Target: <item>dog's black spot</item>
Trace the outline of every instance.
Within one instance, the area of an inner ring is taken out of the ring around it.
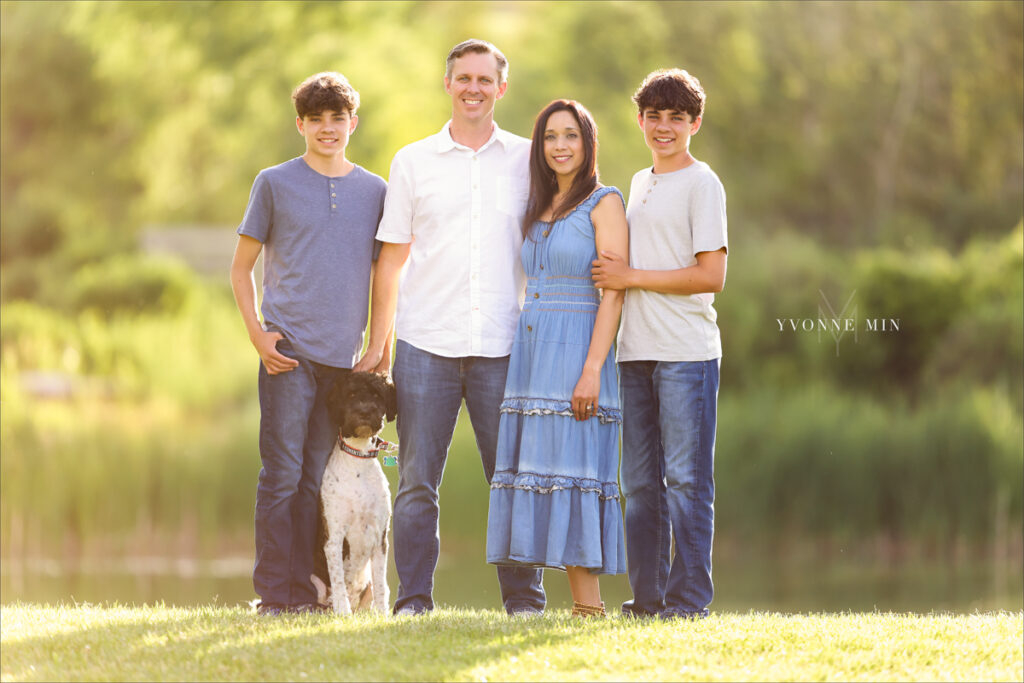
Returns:
[[[387,528],[383,531],[381,542],[381,546],[382,552],[386,554],[388,549],[387,532]]]
[[[343,540],[342,556],[343,560],[349,559],[350,551],[349,544],[347,539]]]

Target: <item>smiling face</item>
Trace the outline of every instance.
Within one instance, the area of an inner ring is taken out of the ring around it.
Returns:
[[[544,144],[544,157],[549,167],[558,175],[569,177],[574,176],[584,162],[584,145],[579,123],[570,111],[562,110],[551,114],[546,123],[543,140]]]
[[[690,137],[700,129],[701,117],[694,119],[688,113],[670,109],[656,110],[652,108],[646,108],[638,116],[638,122],[644,135],[645,142],[653,154],[657,173],[684,168],[692,162],[688,149]]]
[[[444,80],[446,92],[452,97],[453,117],[468,122],[476,122],[492,119],[496,101],[503,96],[507,87],[507,82],[500,82],[500,72],[496,57],[489,52],[467,52],[453,61],[450,77],[446,76]]]
[[[346,111],[325,110],[307,114],[303,117],[296,117],[296,124],[299,132],[305,139],[308,154],[327,159],[332,159],[344,154],[351,134],[355,129],[358,122],[358,117]]]

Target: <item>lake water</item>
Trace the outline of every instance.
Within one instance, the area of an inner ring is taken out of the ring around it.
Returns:
[[[718,611],[833,612],[837,611],[928,612],[1020,611],[1024,606],[1024,580],[1019,567],[994,567],[991,562],[952,567],[939,563],[892,567],[858,566],[834,562],[828,564],[768,562],[752,558],[715,558],[716,597],[711,609]],[[51,561],[5,561],[0,564],[0,602],[153,604],[161,601],[168,605],[191,606],[204,604],[243,605],[255,597],[251,584],[251,557],[236,556],[205,561],[158,558],[132,558],[85,562],[72,569]],[[494,570],[469,552],[460,556],[442,551],[436,576],[435,600],[439,605],[497,609],[500,601]],[[547,570],[544,578],[550,608],[570,609],[571,600],[563,572]],[[626,576],[601,577],[603,599],[611,609],[631,596]],[[392,563],[388,570],[393,602],[398,583]]]

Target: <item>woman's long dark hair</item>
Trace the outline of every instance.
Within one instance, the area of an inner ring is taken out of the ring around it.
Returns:
[[[528,236],[531,227],[551,204],[558,187],[555,173],[549,166],[544,155],[544,135],[549,117],[559,111],[569,111],[578,123],[583,144],[584,158],[566,195],[558,205],[553,207],[552,221],[562,217],[587,198],[596,188],[599,178],[597,163],[597,127],[591,114],[584,106],[573,100],[559,99],[553,101],[538,114],[534,125],[530,158],[530,190],[523,226],[524,236]]]

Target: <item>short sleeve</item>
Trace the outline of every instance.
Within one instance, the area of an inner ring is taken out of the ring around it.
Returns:
[[[264,172],[260,172],[254,181],[246,211],[236,233],[240,235],[245,235],[265,244],[268,239],[272,225],[273,207],[273,199],[271,186]]]
[[[589,217],[590,215],[604,197],[611,194],[617,195],[620,201],[624,202],[621,192],[615,186],[605,186],[595,190],[579,207]],[[592,219],[584,221],[576,222],[575,226],[578,231],[590,238],[595,238],[595,227]]]
[[[728,251],[727,230],[726,201],[724,189],[716,175],[710,175],[695,188],[690,206],[693,246],[693,253],[710,252],[724,248]]]
[[[412,241],[413,197],[413,187],[405,167],[403,150],[400,150],[393,160],[390,171],[388,184],[384,202],[382,215],[376,237],[379,242],[400,243],[408,243]]]

